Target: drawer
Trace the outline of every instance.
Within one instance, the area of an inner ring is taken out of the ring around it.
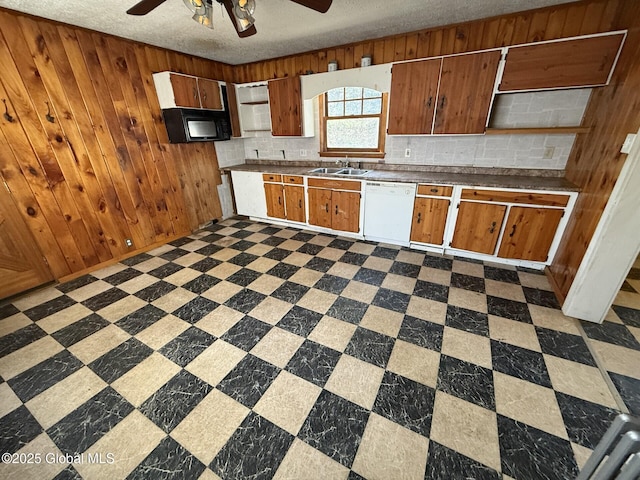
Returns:
[[[335,179],[337,180],[329,179],[308,177],[308,186],[311,187],[324,188],[329,189],[344,190],[361,191],[361,182],[357,181],[341,180]]]
[[[551,194],[504,191],[496,191],[476,189],[462,189],[461,200],[475,200],[493,202],[532,204],[546,206],[567,206],[570,196],[562,194]]]
[[[303,178],[302,176],[288,175],[284,175],[283,178],[284,183],[302,185],[303,183]]]
[[[452,196],[453,187],[449,186],[435,185],[423,184],[419,184],[417,188],[417,194],[420,195],[443,196],[448,197]]]
[[[281,182],[282,180],[282,175],[280,174],[263,174],[263,179],[264,181],[277,182]]]

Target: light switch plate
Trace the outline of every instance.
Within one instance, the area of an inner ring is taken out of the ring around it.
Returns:
[[[637,134],[628,134],[622,146],[620,151],[625,154],[629,154],[636,138]]]

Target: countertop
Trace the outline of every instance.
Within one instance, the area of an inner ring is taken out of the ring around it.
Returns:
[[[375,165],[363,164],[362,168],[374,170],[363,176],[344,176],[327,174],[309,173],[312,169],[319,167],[317,163],[303,162],[273,162],[263,161],[259,163],[241,164],[221,168],[222,171],[243,171],[312,176],[334,178],[374,181],[388,181],[397,182],[479,186],[501,188],[515,188],[539,190],[580,191],[579,187],[561,176],[555,176],[558,172],[527,170],[520,172],[515,169],[493,169],[466,167],[451,167],[445,171],[426,171],[419,166],[413,171],[410,166]],[[501,174],[486,173],[491,170],[499,170]],[[323,164],[322,166],[333,167],[334,164]],[[446,170],[443,166],[438,170]]]

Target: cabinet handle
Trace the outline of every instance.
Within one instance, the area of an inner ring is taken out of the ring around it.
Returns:
[[[493,234],[495,230],[496,224],[495,220],[494,223],[493,221],[489,230],[489,233]]]
[[[327,214],[329,211],[329,206],[328,202],[325,206]]]
[[[509,233],[509,237],[513,237],[516,231],[516,226],[515,224],[512,226],[512,230],[510,234]]]
[[[299,203],[299,208],[302,208],[302,201],[300,198]]]
[[[417,220],[418,225],[421,221],[421,213],[418,213]]]
[[[440,107],[439,107],[440,109],[444,108],[446,100],[446,96],[443,95],[441,99]]]
[[[198,96],[197,95],[198,93],[196,88],[194,88],[193,91],[193,96],[194,100],[197,100]]]
[[[278,204],[281,205],[281,198],[279,195],[278,200]]]
[[[427,108],[431,108],[432,104],[433,97],[431,96],[430,96],[426,103]]]
[[[337,216],[338,212],[338,205],[336,205],[335,208],[335,213]]]
[[[431,191],[433,193],[438,193],[439,189],[437,188],[431,188],[430,192]]]

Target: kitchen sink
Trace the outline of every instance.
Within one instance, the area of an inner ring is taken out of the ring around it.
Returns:
[[[345,168],[335,173],[338,175],[353,176],[362,176],[370,172],[370,170],[351,168]]]
[[[343,168],[317,168],[309,171],[308,173],[315,173],[332,174],[336,174],[345,169]]]

